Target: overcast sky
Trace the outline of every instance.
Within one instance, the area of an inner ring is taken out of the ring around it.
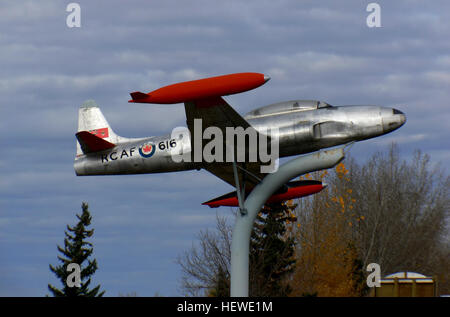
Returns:
[[[225,98],[237,111],[243,114],[257,107],[280,101],[295,99],[319,99],[334,105],[372,104],[398,108],[407,114],[407,123],[400,129],[388,135],[358,143],[352,149],[352,155],[362,162],[375,151],[385,149],[393,141],[398,142],[403,157],[408,159],[415,148],[431,155],[433,163],[441,162],[447,166],[450,158],[450,40],[450,2],[445,0],[425,1],[378,1],[381,7],[381,28],[369,28],[366,23],[368,1],[262,1],[78,1],[81,7],[81,28],[68,28],[66,22],[68,1],[4,1],[0,1],[0,131],[2,148],[0,158],[0,296],[43,296],[48,294],[47,283],[62,286],[48,268],[48,264],[57,264],[57,245],[63,244],[65,226],[76,224],[75,213],[80,213],[82,201],[88,202],[93,216],[94,238],[94,255],[100,267],[94,277],[109,297],[134,292],[141,296],[179,296],[180,269],[174,262],[176,257],[191,246],[200,230],[215,227],[216,212],[229,216],[230,209],[209,209],[200,203],[232,190],[229,185],[205,171],[154,175],[91,177],[76,177],[73,168],[78,108],[87,98],[96,100],[113,129],[120,135],[134,137],[168,134],[175,126],[184,126],[185,114],[183,105],[128,104],[130,92],[138,90],[147,92],[175,82],[237,72],[259,72],[270,76],[271,80],[259,89]]]

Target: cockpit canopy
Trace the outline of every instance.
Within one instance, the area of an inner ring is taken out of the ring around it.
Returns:
[[[294,101],[289,101],[277,103],[258,108],[246,114],[244,118],[251,118],[260,117],[268,115],[278,114],[295,111],[315,110],[316,109],[332,107],[332,106],[325,102],[314,100],[292,100]]]

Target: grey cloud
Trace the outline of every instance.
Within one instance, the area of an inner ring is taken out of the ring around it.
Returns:
[[[200,205],[203,201],[230,191],[230,186],[203,171],[169,174],[114,177],[76,178],[72,168],[78,107],[85,99],[95,99],[117,134],[134,137],[169,133],[173,127],[185,124],[183,105],[137,105],[128,103],[129,93],[138,90],[146,92],[175,82],[235,72],[250,71],[262,72],[272,77],[271,81],[254,91],[225,98],[240,112],[244,113],[258,106],[289,99],[319,99],[335,104],[374,104],[399,107],[409,118],[404,127],[387,136],[359,143],[352,148],[352,153],[361,161],[376,149],[382,149],[392,141],[398,142],[406,156],[418,147],[431,154],[433,160],[449,161],[450,145],[448,140],[450,64],[448,35],[450,30],[450,3],[446,1],[377,1],[382,7],[382,29],[369,29],[365,24],[367,4],[360,1],[228,1],[224,2],[198,1],[78,1],[82,9],[82,28],[70,29],[65,26],[66,2],[44,1],[0,2],[0,92],[2,151],[0,158],[1,178],[0,252],[5,255],[16,249],[21,251],[0,262],[0,268],[4,273],[0,285],[12,285],[9,292],[0,287],[0,295],[43,295],[51,274],[29,270],[33,265],[47,270],[48,263],[56,259],[56,244],[62,242],[64,225],[73,222],[83,200],[88,201],[94,214],[99,265],[105,269],[97,276],[111,291],[109,296],[135,289],[139,295],[153,295],[156,289],[167,295],[177,295],[174,276],[179,272],[172,260],[193,241],[198,230],[214,226],[215,211]],[[123,256],[148,265],[147,269],[119,261],[114,249],[119,241]],[[24,263],[25,254],[31,263],[17,271],[12,269],[16,263]],[[38,281],[28,288],[21,274]],[[132,273],[126,282],[121,275],[125,268]],[[35,256],[40,251],[48,255],[42,258]],[[22,235],[22,242],[13,242]],[[151,287],[143,281],[152,280]]]

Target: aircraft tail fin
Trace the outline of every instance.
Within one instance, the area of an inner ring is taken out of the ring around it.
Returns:
[[[95,101],[91,100],[87,100],[79,107],[78,128],[78,133],[76,134],[77,140],[77,157],[83,154],[96,151],[94,149],[102,150],[113,147],[120,141],[120,137],[114,133]]]

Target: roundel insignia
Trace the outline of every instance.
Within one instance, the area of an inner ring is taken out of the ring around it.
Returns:
[[[146,143],[139,147],[139,152],[142,157],[147,158],[151,157],[155,152],[156,148],[156,147],[154,144],[150,143]]]

